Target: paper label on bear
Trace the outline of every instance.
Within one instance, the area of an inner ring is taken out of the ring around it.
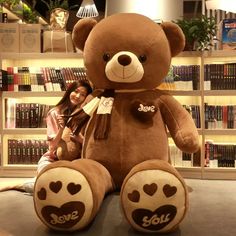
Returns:
[[[112,106],[113,106],[114,98],[112,97],[101,97],[101,100],[98,107],[97,114],[111,114]]]

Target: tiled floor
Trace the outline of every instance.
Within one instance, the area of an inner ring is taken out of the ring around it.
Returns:
[[[95,219],[88,228],[80,232],[68,233],[60,233],[49,230],[38,218],[34,210],[33,197],[24,193],[17,191],[0,192],[0,236],[20,236],[24,235],[35,236],[88,236],[92,236],[96,235],[100,236],[122,236],[135,236],[148,235],[135,232],[126,221],[120,205],[120,197],[118,193],[109,194],[105,199]],[[189,195],[190,201],[190,205],[188,213],[180,225],[179,229],[172,233],[166,235],[169,236],[236,236],[236,181],[204,180],[186,179],[187,185],[191,187],[192,191]],[[14,179],[0,179],[0,183],[7,181],[12,182]]]

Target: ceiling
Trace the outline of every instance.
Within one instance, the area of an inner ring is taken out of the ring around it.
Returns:
[[[184,14],[190,15],[198,13],[201,13],[201,0],[184,0]],[[41,0],[37,0],[36,2],[35,9],[37,11],[44,17],[45,17],[48,15],[47,10],[45,7],[45,5]],[[105,12],[105,10],[106,0],[94,0],[96,6],[99,12]],[[74,10],[77,11],[82,2],[82,0],[68,0],[69,6],[78,5]],[[27,0],[28,4],[29,2],[31,6],[33,1],[34,0]],[[120,0],[116,0],[118,1]],[[128,1],[130,0],[126,0]]]
[[[48,15],[47,10],[45,7],[45,5],[41,0],[37,0],[36,2],[35,9],[37,11],[44,17],[46,17]],[[99,12],[100,11],[105,12],[105,4],[106,0],[94,0],[96,6]],[[69,6],[79,5],[73,10],[77,11],[82,2],[82,0],[68,0]],[[33,0],[27,0],[27,1],[31,6],[33,2]],[[48,1],[49,3],[49,0]]]
[[[198,15],[201,14],[201,0],[184,0],[184,10],[183,8],[185,18],[190,18]],[[74,25],[78,20],[79,19],[75,16],[82,2],[82,0],[68,0],[69,6],[72,6],[77,5],[77,7],[70,11],[70,14],[69,19],[67,25],[67,30],[70,31],[72,30]],[[49,13],[45,5],[41,0],[37,0],[36,2],[35,9],[36,11],[48,21],[49,21]],[[94,0],[96,6],[100,14],[99,19],[96,20],[98,20],[104,17],[105,10],[106,4],[106,0]],[[33,2],[33,0],[26,0],[27,3],[32,6]],[[48,1],[50,0],[45,0]]]

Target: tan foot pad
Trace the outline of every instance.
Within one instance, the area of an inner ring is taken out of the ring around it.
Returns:
[[[183,218],[185,214],[187,205],[187,199],[186,189],[178,178],[171,173],[160,170],[147,170],[138,172],[129,178],[124,187],[122,195],[122,202],[126,217],[132,226],[139,231],[148,232],[166,232],[171,231],[178,226],[179,223]]]

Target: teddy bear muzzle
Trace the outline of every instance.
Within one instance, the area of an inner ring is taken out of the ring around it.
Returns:
[[[106,66],[105,71],[107,78],[111,81],[121,83],[132,83],[140,81],[143,77],[144,71],[143,67],[137,56],[131,52],[127,51],[123,51],[116,53],[108,62]]]

